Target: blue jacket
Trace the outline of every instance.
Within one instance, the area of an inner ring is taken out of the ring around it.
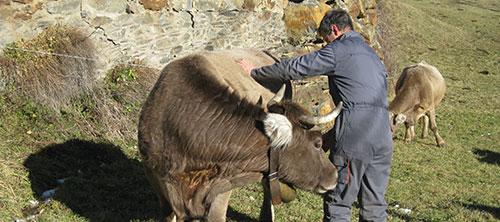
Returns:
[[[329,91],[335,103],[343,101],[344,105],[343,112],[337,117],[334,130],[336,144],[332,152],[336,154],[342,154],[352,158],[363,159],[372,158],[374,154],[392,149],[392,140],[390,131],[387,96],[386,70],[374,50],[367,44],[359,33],[353,31],[349,31],[320,50],[275,64],[252,70],[251,76],[256,80],[277,79],[283,81],[298,79],[319,75],[327,75],[329,82]]]

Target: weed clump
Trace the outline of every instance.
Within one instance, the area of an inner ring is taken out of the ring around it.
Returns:
[[[158,70],[141,66],[139,61],[135,64],[129,65],[121,64],[116,66],[107,73],[104,83],[106,88],[110,93],[113,99],[123,105],[133,105],[139,101],[144,101],[148,93],[151,89],[158,76],[159,72]]]
[[[89,133],[94,137],[99,137],[103,136],[109,139],[116,139],[126,141],[136,137],[137,131],[136,127],[141,107],[159,74],[159,70],[144,67],[138,64],[130,65],[121,64],[116,66],[107,73],[103,81],[98,83],[92,90],[78,97],[71,100],[71,105],[65,113],[70,114],[81,130]]]
[[[104,123],[107,127],[109,133],[116,134],[112,137],[118,136],[127,138],[134,137],[137,133],[136,127],[131,128],[126,126],[137,126],[139,114],[143,103],[146,99],[156,80],[159,75],[159,70],[139,65],[141,64],[141,62],[137,62],[130,65],[120,64],[116,66],[107,73],[104,79],[103,93],[106,93],[110,99],[107,101],[108,107],[99,111],[102,113],[107,113],[108,117],[103,119]]]
[[[97,76],[96,67],[96,61],[94,53],[94,47],[90,39],[78,30],[71,28],[57,25],[48,28],[31,40],[21,40],[8,44],[3,51],[3,56],[0,56],[0,82],[4,82],[5,88],[17,91],[41,104],[48,106],[57,110],[63,106],[67,105],[70,99],[80,94],[93,88]]]

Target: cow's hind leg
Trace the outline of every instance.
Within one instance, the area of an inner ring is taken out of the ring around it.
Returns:
[[[207,218],[207,221],[212,222],[217,222],[226,221],[226,215],[229,201],[231,193],[231,191],[227,191],[227,192],[217,195],[214,200],[211,204]]]
[[[438,132],[436,121],[435,113],[435,109],[431,109],[430,111],[429,109],[430,127],[431,131],[433,132],[436,140],[437,146],[441,147],[444,146],[445,146],[445,142],[441,137]]]
[[[429,120],[428,113],[426,113],[426,114],[422,116],[422,132],[421,137],[422,139],[426,138],[428,134],[429,124]]]

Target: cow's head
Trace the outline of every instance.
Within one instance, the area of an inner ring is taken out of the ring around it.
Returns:
[[[391,129],[391,131],[393,134],[394,135],[397,130],[398,126],[398,124],[401,124],[405,122],[407,118],[406,119],[406,115],[402,113],[396,114],[392,112],[389,112],[389,117]]]
[[[320,131],[313,127],[317,125],[328,122],[333,121],[340,112],[341,104],[331,113],[325,116],[317,117],[312,117],[309,112],[297,104],[290,101],[281,101],[284,90],[284,86],[268,104],[268,112],[264,120],[264,130],[270,141],[271,149],[278,149],[279,156],[278,175],[280,181],[296,186],[302,189],[312,191],[318,193],[323,193],[334,188],[337,181],[337,170],[334,166],[328,159],[322,148],[322,139]]]

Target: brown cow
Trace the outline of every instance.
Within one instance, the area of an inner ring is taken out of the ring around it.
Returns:
[[[306,110],[298,105],[289,101],[280,101],[283,95],[283,89],[275,95],[257,83],[242,70],[235,60],[244,58],[259,66],[270,64],[274,62],[267,54],[253,50],[233,50],[217,52],[207,52],[192,55],[173,61],[163,69],[159,78],[143,107],[139,122],[138,135],[139,147],[148,178],[158,195],[165,221],[205,220],[210,221],[224,221],[230,195],[233,188],[260,181],[264,175],[277,173],[277,178],[284,183],[293,185],[299,188],[317,193],[323,193],[336,187],[337,170],[326,157],[321,147],[322,141],[320,132],[310,129],[316,124],[332,121],[340,111],[341,105],[325,117],[311,117]]]
[[[414,125],[419,118],[423,116],[423,122],[422,139],[428,134],[429,122],[430,118],[430,128],[433,132],[438,146],[444,146],[445,142],[438,133],[435,114],[435,110],[443,98],[446,90],[446,87],[444,79],[440,72],[433,66],[423,62],[413,66],[405,67],[396,84],[396,96],[391,103],[389,108],[391,117],[393,133],[397,131],[397,124],[404,123],[406,127],[405,140],[407,142],[411,141],[415,135]]]

